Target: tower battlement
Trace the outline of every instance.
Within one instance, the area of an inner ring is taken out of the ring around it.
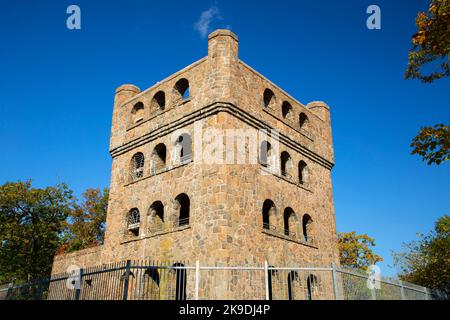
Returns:
[[[84,267],[129,259],[151,259],[167,261],[189,261],[200,260],[208,264],[260,264],[267,260],[271,265],[328,264],[338,261],[337,243],[331,177],[334,160],[329,105],[318,100],[304,105],[239,59],[238,54],[238,37],[230,30],[216,30],[208,36],[208,55],[145,90],[129,84],[118,87],[115,94],[109,151],[112,157],[110,192],[104,245],[98,249],[59,256],[54,259],[53,273],[64,272],[69,265],[76,264]]]

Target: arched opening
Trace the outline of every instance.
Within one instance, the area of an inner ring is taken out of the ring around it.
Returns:
[[[263,97],[263,103],[265,108],[269,108],[274,106],[273,105],[275,102],[275,96],[272,90],[271,90],[267,88],[267,89],[264,90]]]
[[[272,200],[266,199],[263,204],[262,213],[263,225],[263,229],[271,230],[270,221],[270,216],[274,215],[276,213],[276,209],[274,204]]]
[[[138,102],[133,106],[132,111],[132,123],[137,123],[143,120],[144,118],[144,105],[142,102]]]
[[[288,300],[295,300],[295,294],[296,290],[295,286],[299,279],[298,273],[296,271],[293,271],[289,272],[287,281],[288,287]]]
[[[284,235],[292,237],[295,237],[295,213],[293,209],[289,207],[287,207],[284,211]]]
[[[182,162],[187,161],[192,159],[192,140],[190,135],[186,133],[184,133],[177,138],[176,147],[178,155],[179,160]]]
[[[260,157],[259,157],[261,165],[265,166],[269,166],[270,165],[270,161],[269,160],[271,156],[271,144],[267,141],[262,141],[260,147]]]
[[[144,173],[144,165],[145,159],[143,153],[139,152],[135,154],[134,154],[131,160],[131,178],[133,181],[143,177]]]
[[[188,196],[183,193],[178,195],[175,199],[175,200],[177,204],[177,209],[179,210],[178,214],[178,221],[177,225],[180,226],[187,225],[189,224],[190,212],[190,200]]]
[[[291,178],[290,171],[292,165],[292,161],[290,156],[288,152],[284,151],[281,154],[280,158],[281,166],[281,175],[287,178]]]
[[[308,122],[308,118],[306,114],[302,112],[301,112],[299,116],[299,125],[301,129],[305,129]]]
[[[171,284],[172,290],[175,289],[174,295],[174,299],[177,300],[186,300],[186,293],[187,273],[183,263],[177,263],[173,264],[174,268],[170,271],[172,279]]]
[[[158,109],[160,110],[164,110],[165,108],[165,95],[164,91],[158,91],[153,97],[151,102],[152,110]]]
[[[301,160],[298,165],[298,170],[299,184],[305,184],[307,181],[308,172],[307,165],[303,160]]]
[[[273,270],[274,266],[267,266],[269,267],[268,276],[268,288],[269,300],[273,300],[274,296],[274,293],[273,282],[277,280],[278,276],[278,271],[274,269]]]
[[[159,143],[161,144],[156,145],[152,153],[152,169],[154,173],[163,169],[166,165],[166,153],[167,155],[166,147],[163,143]]]
[[[160,300],[160,276],[158,271],[156,267],[149,267],[144,273],[143,277],[142,296],[141,298],[148,300]]]
[[[164,206],[161,201],[155,201],[150,207],[149,215],[150,217],[150,224],[149,228],[151,232],[154,232],[162,230],[164,226]]]
[[[189,82],[187,79],[183,78],[179,80],[178,80],[175,85],[175,89],[177,93],[182,100],[185,100],[189,98],[190,97]]]
[[[140,220],[140,213],[138,209],[137,208],[133,208],[128,212],[127,227],[128,231],[132,234],[136,236],[140,235],[139,234]]]
[[[293,111],[292,109],[292,105],[288,102],[286,101],[284,101],[282,105],[282,114],[283,118],[290,120],[291,120]]]
[[[312,239],[311,231],[312,227],[312,218],[307,214],[306,213],[303,217],[302,222],[302,226],[304,239],[306,242],[310,242]]]
[[[312,300],[316,297],[318,288],[318,280],[316,276],[312,274],[310,274],[307,278],[307,294],[308,300]]]

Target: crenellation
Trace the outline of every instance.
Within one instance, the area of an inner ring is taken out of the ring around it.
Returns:
[[[241,61],[238,56],[238,37],[229,30],[217,30],[208,37],[208,56],[143,91],[132,85],[123,85],[116,90],[111,131],[110,150],[112,161],[110,189],[104,245],[93,250],[55,256],[52,273],[61,273],[72,263],[86,267],[129,259],[148,259],[178,262],[199,260],[208,265],[262,265],[266,260],[272,265],[327,265],[338,262],[331,177],[331,170],[334,164],[329,107],[323,102],[312,102],[305,106]]]

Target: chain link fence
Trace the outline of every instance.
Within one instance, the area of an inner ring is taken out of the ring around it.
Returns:
[[[9,284],[0,286],[0,300],[207,300],[225,299],[252,300],[416,300],[449,299],[448,295],[441,292],[435,292],[423,287],[393,279],[374,277],[362,272],[333,266],[326,267],[283,267],[271,266],[266,263],[262,266],[203,266],[197,261],[194,265],[187,262],[170,262],[164,263],[146,260],[129,260],[85,269],[74,269],[69,273],[54,275],[48,278],[25,284]]]

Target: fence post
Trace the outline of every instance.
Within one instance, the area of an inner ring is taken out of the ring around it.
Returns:
[[[406,300],[405,297],[403,282],[400,280],[399,279],[401,294],[401,300]]]
[[[195,300],[199,300],[199,285],[200,267],[198,259],[196,262],[196,266],[195,283]]]
[[[376,289],[374,284],[373,287],[371,290],[372,301],[373,300],[377,300]]]
[[[265,299],[268,300],[269,300],[269,276],[268,263],[266,260],[264,263],[265,285]]]
[[[129,279],[131,266],[131,260],[127,260],[125,275],[124,283],[123,294],[123,300],[127,300],[128,296]]]
[[[334,292],[334,296],[335,300],[337,300],[339,299],[337,281],[337,275],[336,266],[334,262],[332,264],[332,279]]]
[[[430,300],[430,298],[428,290],[425,286],[424,289],[426,300]]]
[[[82,283],[83,272],[83,268],[80,268],[79,271],[78,282],[75,283],[75,285],[79,287],[77,287],[76,286],[75,296],[75,300],[80,300],[80,296]]]
[[[10,283],[9,283],[6,295],[6,300],[8,300],[12,299],[12,292],[14,285],[14,283],[12,282]]]

